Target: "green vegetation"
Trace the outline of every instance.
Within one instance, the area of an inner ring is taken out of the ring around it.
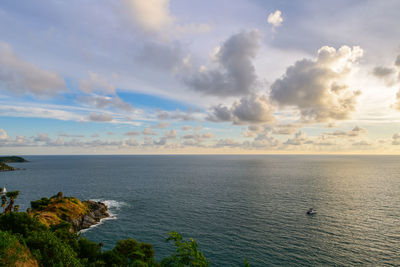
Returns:
[[[0,162],[7,163],[15,163],[28,162],[27,160],[21,157],[15,156],[6,156],[4,157],[0,157]]]
[[[195,240],[191,239],[185,242],[179,233],[174,232],[168,233],[167,241],[172,241],[176,248],[175,252],[158,263],[154,258],[154,251],[151,244],[138,242],[132,238],[118,241],[114,248],[104,252],[102,248],[103,244],[94,242],[82,237],[77,233],[71,230],[71,224],[63,220],[56,221],[44,219],[43,212],[51,218],[61,218],[59,212],[60,205],[77,205],[84,209],[84,204],[75,198],[66,198],[60,193],[50,198],[44,198],[31,202],[32,208],[25,212],[18,212],[12,209],[6,210],[14,202],[18,195],[18,191],[6,193],[3,208],[8,204],[7,208],[0,214],[0,266],[33,266],[98,267],[109,266],[113,267],[126,266],[157,267],[181,267],[188,266],[205,267],[211,265],[199,249]],[[52,211],[56,213],[50,217]],[[66,209],[67,213],[72,212]],[[249,266],[247,262],[245,266]]]
[[[11,171],[15,170],[15,168],[8,165],[2,162],[0,162],[0,171]]]

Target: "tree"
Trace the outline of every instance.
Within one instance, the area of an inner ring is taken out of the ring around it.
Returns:
[[[197,243],[194,239],[190,238],[189,241],[183,241],[182,235],[176,232],[169,232],[166,241],[173,241],[176,247],[176,251],[170,256],[162,260],[161,266],[169,266],[180,267],[187,266],[206,267],[210,265],[210,262],[206,258],[200,250],[199,252]]]
[[[19,195],[19,191],[10,191],[12,192],[7,192],[5,196],[6,197],[5,199],[3,195],[2,198],[2,206],[4,209],[4,206],[8,203],[8,206],[5,208],[4,213],[8,213],[12,211],[14,204],[15,200],[18,196]],[[7,200],[8,197],[8,201]]]

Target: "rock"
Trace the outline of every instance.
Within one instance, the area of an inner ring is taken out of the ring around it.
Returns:
[[[66,219],[66,221],[71,222],[73,226],[74,231],[78,232],[78,231],[89,228],[91,226],[96,224],[100,222],[100,220],[106,218],[110,216],[108,212],[107,211],[107,207],[104,203],[92,201],[90,200],[82,201],[82,203],[88,207],[89,211],[89,212],[77,218],[73,219]]]

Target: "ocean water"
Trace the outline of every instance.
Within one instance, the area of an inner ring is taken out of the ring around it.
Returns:
[[[170,231],[179,231],[185,238],[194,237],[213,266],[230,266],[242,264],[245,257],[254,266],[400,266],[400,156],[285,156],[276,156],[27,156],[29,163],[11,164],[26,170],[0,173],[0,186],[6,185],[8,190],[20,190],[21,194],[17,201],[23,210],[28,207],[30,201],[61,192],[82,199],[106,200],[113,217],[82,233],[85,237],[105,244],[105,248],[112,248],[117,240],[133,237],[137,240],[153,244],[158,261],[173,251],[172,244],[165,243],[165,235]],[[309,217],[304,213],[312,206],[319,212]]]

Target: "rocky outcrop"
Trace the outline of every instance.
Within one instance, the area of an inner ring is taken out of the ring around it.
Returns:
[[[88,201],[83,201],[82,203],[87,206],[89,211],[85,214],[77,218],[71,219],[69,219],[65,220],[71,223],[72,223],[73,228],[76,232],[87,228],[100,222],[101,220],[110,216],[108,212],[107,211],[107,207],[104,203],[87,200]]]
[[[107,211],[107,207],[104,203],[92,201],[91,200],[81,201],[79,199],[71,197],[64,197],[61,191],[58,194],[50,198],[43,198],[39,200],[31,202],[31,208],[30,213],[37,218],[44,224],[48,226],[57,225],[63,222],[68,222],[72,224],[72,230],[76,232],[87,228],[100,222],[100,220],[110,216]]]

